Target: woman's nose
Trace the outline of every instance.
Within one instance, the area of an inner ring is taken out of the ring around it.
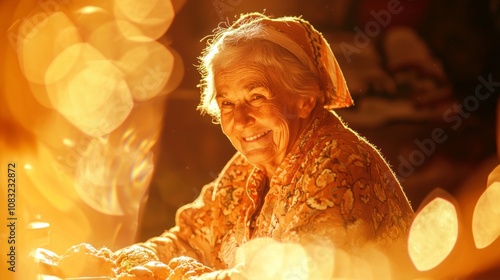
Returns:
[[[245,127],[250,124],[255,120],[253,116],[252,108],[247,104],[238,104],[234,109],[234,122],[235,126]]]

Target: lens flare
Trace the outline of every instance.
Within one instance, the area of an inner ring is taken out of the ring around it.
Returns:
[[[243,278],[259,280],[266,279],[388,279],[392,278],[389,258],[377,248],[370,246],[366,246],[357,249],[355,253],[336,248],[334,244],[322,238],[305,238],[299,243],[277,241],[271,238],[256,238],[247,242],[237,249],[234,263],[242,265]]]
[[[429,270],[440,264],[450,253],[456,244],[458,237],[458,219],[455,206],[449,201],[440,197],[436,197],[423,207],[417,214],[411,226],[408,243],[408,248],[410,257],[413,263],[418,270],[423,271]]]
[[[307,251],[299,244],[285,243],[280,243],[270,238],[261,238],[252,240],[244,244],[241,250],[237,251],[236,263],[245,263],[246,276],[251,277],[248,279],[308,279],[309,271]]]
[[[495,221],[500,221],[500,182],[493,182],[483,193],[478,200],[473,213],[472,228],[475,245],[478,249],[485,248],[495,241],[500,235],[500,223]]]
[[[130,87],[132,96],[135,101],[146,101],[158,96],[165,87],[171,76],[174,71],[174,56],[166,47],[156,41],[144,43],[129,49],[119,60],[117,64],[124,73]]]
[[[180,75],[174,68],[180,67],[172,51],[158,41],[171,24],[174,14],[170,0],[144,1],[137,3],[123,1],[116,10],[114,1],[87,0],[71,1],[19,0],[21,1],[0,1],[2,26],[6,26],[6,41],[1,68],[3,73],[0,94],[0,122],[4,133],[0,133],[0,161],[6,166],[5,160],[17,162],[20,181],[18,195],[20,207],[16,213],[29,227],[20,224],[18,234],[26,242],[19,242],[18,253],[22,257],[26,251],[42,245],[55,252],[62,252],[72,245],[82,242],[98,244],[117,249],[132,243],[136,232],[140,205],[148,188],[154,167],[153,148],[161,131],[164,98],[156,98],[165,94],[165,87],[179,84],[170,82]],[[19,271],[33,271],[29,264],[20,261]],[[51,235],[40,239],[40,230]],[[19,274],[23,280],[32,278]],[[32,220],[41,216],[43,220]]]
[[[89,144],[87,149],[79,161],[76,171],[76,189],[79,195],[86,203],[97,211],[111,215],[132,215],[137,212],[139,206],[146,191],[153,172],[153,166],[152,153],[148,150],[142,150],[132,146],[125,145],[121,143],[114,145],[105,139],[93,139]]]
[[[133,100],[126,82],[121,71],[90,44],[82,43],[69,47],[58,56],[49,67],[46,77],[48,94],[51,102],[56,110],[64,116],[85,134],[96,137],[108,134],[121,124],[130,113],[133,107]]]
[[[78,28],[79,33],[84,41],[88,41],[89,37],[97,30],[103,26],[110,23],[116,21],[113,13],[109,11],[109,7],[105,7],[95,6],[95,4],[78,7],[71,10],[71,15],[74,20],[75,24]],[[103,37],[102,39],[106,41],[107,38]],[[103,1],[102,5],[103,4],[108,1]],[[79,2],[78,0],[73,2]]]
[[[44,21],[41,21],[35,26],[29,18],[25,20],[20,24],[19,31],[19,38],[23,39],[18,41],[18,57],[20,66],[26,79],[31,82],[41,84],[45,84],[45,74],[49,66],[53,60],[57,56],[68,47],[81,42],[81,38],[77,29],[66,15],[61,12],[55,12],[47,17]]]
[[[118,21],[111,21],[106,23],[105,23],[92,30],[86,41],[88,43],[94,47],[108,59],[112,61],[118,60],[128,51],[133,48],[141,47],[146,42],[152,42],[148,39],[140,40],[134,37],[141,31],[134,26],[130,24],[130,32],[126,34],[121,34],[118,25]]]
[[[132,23],[139,28],[144,36],[155,40],[161,37],[167,30],[170,26],[173,20],[175,12],[173,7],[171,1],[159,0],[145,0],[141,1],[127,0],[114,1],[114,12],[117,19],[123,21],[118,21],[120,30],[125,30],[124,33],[129,32],[129,27],[124,23],[128,22]]]

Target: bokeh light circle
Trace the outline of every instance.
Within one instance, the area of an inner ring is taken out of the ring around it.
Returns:
[[[429,270],[440,264],[450,253],[456,244],[458,237],[458,219],[456,209],[452,203],[445,199],[437,197],[424,206],[417,214],[412,224],[409,235],[408,244],[408,249],[410,257],[413,263],[418,270],[423,271]]]

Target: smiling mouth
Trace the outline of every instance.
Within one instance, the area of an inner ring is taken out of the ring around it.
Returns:
[[[245,137],[243,138],[244,140],[249,142],[252,141],[256,140],[266,135],[270,132],[272,131],[270,130],[265,132],[249,137],[245,138]]]

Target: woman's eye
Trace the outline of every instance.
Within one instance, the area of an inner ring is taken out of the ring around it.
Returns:
[[[251,100],[252,101],[260,101],[264,100],[265,97],[264,96],[259,94],[254,94],[256,95],[252,95]]]
[[[219,106],[221,110],[226,111],[230,111],[234,107],[234,103],[233,103],[229,101],[222,101],[221,103],[220,101],[220,106]]]

